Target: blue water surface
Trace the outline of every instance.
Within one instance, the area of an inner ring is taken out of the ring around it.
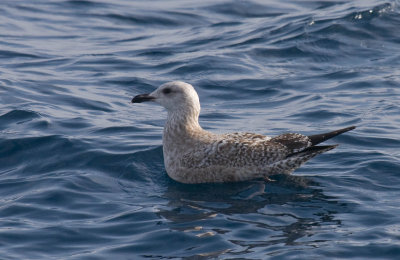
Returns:
[[[209,1],[3,0],[0,4],[0,259],[400,259],[400,2],[395,0],[270,1]],[[353,125],[359,127],[328,142],[341,144],[336,149],[313,159],[290,176],[276,175],[273,182],[252,181],[244,183],[188,185],[176,183],[167,176],[164,168],[161,135],[166,116],[164,109],[154,104],[131,104],[130,100],[135,95],[152,91],[161,84],[173,80],[183,80],[195,86],[202,104],[201,124],[205,129],[219,133],[237,131],[275,135],[286,132],[313,134]]]

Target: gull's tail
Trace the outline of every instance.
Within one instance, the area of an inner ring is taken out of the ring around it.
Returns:
[[[355,126],[349,127],[330,132],[326,133],[308,136],[308,137],[311,142],[311,146],[308,147],[300,151],[291,153],[283,160],[285,167],[282,167],[284,171],[282,172],[291,172],[302,164],[309,160],[317,155],[333,149],[339,145],[330,145],[318,146],[316,145],[336,136],[356,128]]]
[[[272,174],[280,173],[284,173],[288,174],[295,170],[296,169],[309,160],[317,155],[325,152],[335,148],[338,145],[328,145],[326,146],[312,146],[305,149],[299,152],[296,152],[289,155],[284,159],[271,165],[272,170],[271,171]]]

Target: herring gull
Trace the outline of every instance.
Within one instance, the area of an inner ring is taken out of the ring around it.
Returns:
[[[353,126],[327,133],[308,136],[296,133],[286,133],[272,138],[264,135],[251,133],[239,133],[217,134],[204,130],[199,124],[200,104],[198,95],[192,85],[178,81],[164,84],[150,94],[137,95],[132,99],[132,103],[139,103],[147,101],[154,101],[167,109],[168,115],[163,134],[163,150],[165,167],[169,176],[176,181],[184,183],[200,183],[244,181],[259,178],[268,179],[269,175],[284,173],[288,174],[310,159],[317,155],[335,148],[337,145],[316,146],[320,143],[335,136],[354,129]]]

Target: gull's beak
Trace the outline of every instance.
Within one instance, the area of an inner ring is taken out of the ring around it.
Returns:
[[[152,101],[156,98],[154,97],[149,94],[141,94],[139,95],[138,95],[134,97],[133,98],[131,102],[134,103],[140,103],[148,101]]]

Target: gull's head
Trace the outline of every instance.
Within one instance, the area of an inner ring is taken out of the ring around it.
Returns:
[[[143,94],[135,96],[132,100],[132,103],[139,103],[147,101],[152,101],[157,103],[166,108],[170,112],[177,112],[181,113],[190,112],[200,113],[200,104],[198,95],[193,86],[187,83],[179,81],[174,81],[162,85],[156,90],[149,94]]]

